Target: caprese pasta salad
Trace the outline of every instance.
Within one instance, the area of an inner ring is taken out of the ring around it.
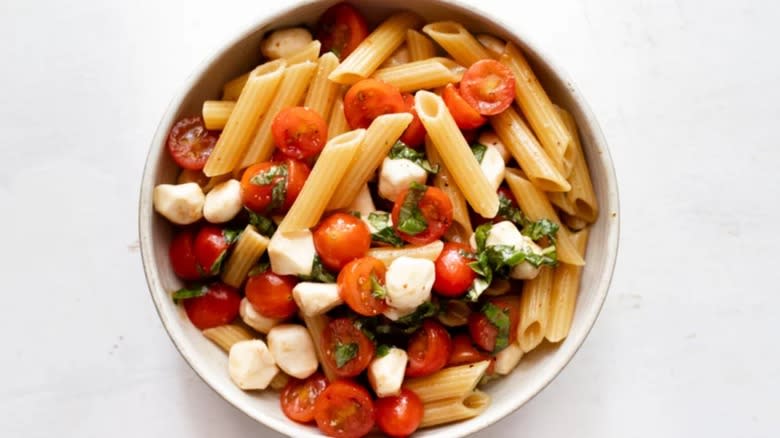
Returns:
[[[489,406],[490,396],[479,388],[488,381],[511,372],[525,354],[544,342],[558,343],[566,337],[572,320],[590,224],[597,220],[598,207],[573,117],[552,103],[520,49],[494,36],[472,33],[456,21],[426,23],[414,13],[399,11],[372,28],[355,6],[342,2],[325,11],[313,29],[298,27],[269,31],[259,48],[264,58],[255,69],[225,83],[221,100],[204,101],[202,114],[182,118],[170,129],[166,148],[181,171],[176,183],[156,186],[152,200],[156,211],[176,227],[170,246],[170,266],[185,286],[171,293],[193,325],[228,354],[227,371],[234,384],[247,391],[279,390],[282,412],[294,422],[315,423],[325,435],[358,438],[376,427],[389,436],[408,436],[418,429],[474,417]]]

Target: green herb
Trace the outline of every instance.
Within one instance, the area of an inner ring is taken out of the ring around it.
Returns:
[[[486,302],[481,309],[481,312],[493,326],[497,329],[497,333],[494,346],[493,353],[498,353],[509,345],[509,339],[510,319],[507,310],[499,308],[499,307],[489,302]]]
[[[228,252],[226,248],[220,255],[219,255],[212,265],[209,271],[210,276],[211,275],[216,275],[220,272],[221,266]]]
[[[523,227],[527,222],[527,220],[519,208],[515,206],[511,199],[504,195],[503,193],[499,192],[499,208],[497,216],[501,217],[514,223],[519,227]]]
[[[261,261],[248,272],[248,277],[252,277],[261,274],[265,272],[269,269],[270,265],[271,264],[267,261]]]
[[[250,224],[254,226],[259,233],[267,237],[272,237],[276,229],[276,226],[272,219],[265,216],[260,215],[248,209],[246,209],[249,215],[249,220]]]
[[[338,342],[335,347],[334,353],[336,364],[338,368],[342,368],[345,364],[354,359],[357,354],[359,348],[357,343],[353,343],[345,344]]]
[[[307,281],[319,282],[324,283],[333,283],[337,280],[333,274],[326,270],[320,259],[318,255],[315,255],[312,264],[312,269],[310,275],[306,276],[299,276],[302,280]]]
[[[364,333],[371,341],[375,341],[376,337],[371,330],[372,323],[374,320],[374,318],[368,317],[362,317],[364,318],[359,318],[354,321],[353,325]]]
[[[286,190],[288,174],[288,169],[287,164],[278,164],[272,166],[268,169],[254,176],[250,181],[253,185],[267,185],[273,183],[272,194],[272,200],[267,209],[269,211],[273,210],[282,206],[286,197]]]
[[[414,313],[401,317],[395,323],[407,326],[417,326],[421,325],[423,320],[438,314],[439,308],[437,304],[431,301],[426,301],[415,309]]]
[[[377,231],[371,235],[373,241],[385,243],[398,247],[403,246],[403,241],[395,232],[390,224],[390,215],[385,212],[371,212],[368,216],[368,221]]]
[[[482,163],[485,154],[487,150],[487,146],[484,145],[479,143],[475,143],[475,144],[471,146],[471,149],[473,154],[479,163]]]
[[[557,224],[547,219],[542,219],[538,221],[527,223],[522,229],[521,233],[535,241],[540,239],[547,236],[554,245],[557,241],[557,234],[559,227]]]
[[[242,231],[238,230],[224,229],[222,233],[224,238],[227,245],[230,245],[237,241],[240,236],[241,232]]]
[[[437,174],[439,170],[439,165],[431,165],[423,153],[410,148],[402,142],[398,140],[391,149],[388,156],[392,159],[407,159],[413,162],[430,174]]]
[[[412,182],[400,208],[398,229],[403,232],[410,235],[415,235],[420,233],[427,229],[428,225],[418,205],[427,190],[427,186],[422,185],[416,182]]]
[[[376,275],[372,272],[370,276],[372,297],[379,299],[383,299],[387,296],[387,291],[385,287],[380,283]]]
[[[476,302],[483,292],[489,287],[492,280],[492,271],[489,270],[488,277],[479,277],[475,278],[468,290],[467,295],[466,293],[465,297],[468,301]]]
[[[355,217],[360,219],[362,216],[360,212],[358,211],[351,211],[348,213]]]
[[[199,297],[205,295],[209,290],[207,286],[204,285],[191,288],[184,288],[180,289],[172,294],[172,298],[175,303],[178,303],[183,300]]]
[[[392,347],[386,344],[380,344],[376,349],[375,355],[378,359],[379,358],[383,357],[389,354],[390,350]]]
[[[272,166],[268,169],[261,172],[256,175],[250,180],[251,184],[258,185],[267,185],[272,183],[276,177],[286,177],[288,174],[287,164],[278,164]]]

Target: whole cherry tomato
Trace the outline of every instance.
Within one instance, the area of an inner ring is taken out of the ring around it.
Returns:
[[[274,273],[269,269],[264,272],[251,276],[247,280],[245,287],[245,293],[247,298],[257,312],[269,318],[284,319],[289,318],[297,312],[298,308],[296,303],[293,298],[292,291],[296,284],[296,277],[288,276],[281,276]]]
[[[423,323],[421,328],[412,335],[407,349],[408,361],[406,372],[406,376],[411,377],[420,377],[430,375],[441,369],[447,364],[452,348],[452,341],[446,328],[436,321],[432,319],[426,319]]]
[[[205,225],[199,231],[195,239],[194,246],[195,255],[201,270],[208,275],[218,275],[220,271],[222,263],[230,247],[236,240],[239,234],[236,230],[224,229],[215,225]]]
[[[476,277],[476,273],[471,269],[470,264],[474,259],[471,248],[467,245],[461,243],[447,242],[439,256],[435,262],[436,274],[433,290],[439,294],[448,297],[457,297],[463,295],[471,285]]]
[[[340,270],[349,262],[366,254],[371,244],[371,233],[367,226],[361,219],[346,213],[334,213],[323,220],[314,231],[313,237],[316,250],[323,264],[327,267],[334,270]]]
[[[376,79],[363,79],[350,87],[344,97],[344,110],[347,121],[352,129],[367,128],[376,117],[385,114],[407,112],[407,107],[398,88]]]
[[[198,280],[202,278],[204,273],[198,264],[194,249],[195,233],[194,229],[190,228],[185,228],[178,232],[172,239],[169,250],[169,256],[174,273],[180,278],[186,280]]]
[[[327,125],[322,116],[315,111],[304,107],[290,107],[279,112],[275,118],[271,127],[275,143],[278,149],[289,158],[301,160],[318,154],[324,147],[328,138]]]
[[[420,424],[423,416],[424,408],[423,404],[418,395],[409,389],[403,388],[399,395],[381,398],[375,402],[376,418],[377,426],[387,435],[393,437],[405,437],[410,435],[416,431]]]
[[[226,324],[235,319],[239,312],[241,297],[237,290],[230,286],[220,282],[216,282],[207,286],[203,286],[202,295],[190,298],[184,300],[184,307],[189,319],[198,329],[202,330]]]

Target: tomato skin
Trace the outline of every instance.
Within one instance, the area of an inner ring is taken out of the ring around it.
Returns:
[[[334,270],[340,270],[349,262],[365,255],[371,246],[371,234],[367,225],[360,219],[350,214],[344,213],[336,213],[330,215],[317,226],[313,236],[315,248],[323,263],[327,267]]]
[[[354,325],[354,321],[348,318],[338,318],[329,322],[322,334],[321,344],[321,348],[323,352],[323,359],[329,363],[338,377],[354,377],[358,375],[366,369],[373,358],[375,353],[375,347],[373,342],[359,329]],[[338,344],[348,345],[352,343],[357,344],[358,348],[357,352],[353,358],[345,363],[339,368],[336,361],[336,350]]]
[[[468,326],[469,332],[474,343],[484,350],[490,352],[495,352],[498,330],[481,311],[479,312],[473,312],[469,317]],[[520,300],[519,296],[505,295],[497,297],[491,297],[487,302],[492,304],[507,312],[510,320],[508,336],[508,344],[513,343],[517,337],[517,328],[519,324],[519,316]]]
[[[496,115],[507,109],[515,99],[515,78],[510,69],[496,60],[490,59],[483,59],[473,64],[467,69],[461,81],[460,89],[463,99],[484,116]]]
[[[363,386],[349,379],[339,379],[329,384],[317,398],[314,411],[314,417],[319,428],[326,435],[337,438],[358,438],[367,434],[374,425],[375,410],[373,402],[369,393]]]
[[[424,143],[425,136],[427,132],[416,111],[414,104],[414,96],[409,93],[404,93],[402,96],[408,112],[413,115],[413,119],[400,138],[401,141],[411,148],[416,148],[420,146]]]
[[[463,254],[471,254],[472,251],[469,245],[461,243],[447,242],[439,256],[435,262],[436,275],[433,287],[433,290],[440,295],[448,297],[459,297],[466,293],[477,275],[468,264],[475,260],[473,257],[467,257]]]
[[[317,30],[315,38],[322,43],[321,50],[322,54],[332,51],[337,54],[340,60],[345,59],[369,34],[368,25],[364,17],[352,6],[348,3],[343,2],[335,5],[328,9],[320,18],[316,26]]]
[[[438,322],[432,319],[426,319],[419,330],[412,335],[407,349],[408,361],[406,372],[406,376],[411,377],[420,377],[430,375],[441,369],[446,365],[452,350],[452,341],[448,332],[445,327]]]
[[[259,214],[284,213],[291,207],[309,176],[310,170],[306,164],[296,160],[288,159],[280,162],[262,162],[249,167],[244,173],[241,180],[241,187],[242,201],[247,208]],[[269,184],[258,185],[251,182],[254,177],[272,168],[283,164],[287,166],[287,180],[285,192],[285,198],[281,206],[272,208],[273,198],[273,187],[283,176],[275,176]]]
[[[476,129],[484,125],[488,121],[481,114],[464,99],[454,84],[448,84],[445,88],[442,97],[445,103],[453,117],[456,123],[461,130],[471,130]]]
[[[195,255],[201,270],[208,275],[215,275],[219,274],[220,266],[230,246],[230,242],[226,239],[223,229],[214,225],[206,225],[201,228],[196,237],[194,245]]]
[[[281,276],[273,273],[270,269],[262,273],[248,277],[245,287],[245,294],[247,298],[257,312],[269,318],[284,319],[289,318],[297,312],[298,308],[296,303],[293,298],[292,291],[297,282],[296,278],[292,276]]]
[[[241,297],[239,293],[235,288],[220,282],[215,282],[208,286],[207,293],[201,296],[185,300],[183,305],[190,321],[199,329],[202,330],[226,324],[230,322],[236,318],[239,312],[239,308]]]
[[[177,165],[185,169],[196,170],[202,170],[212,151],[216,144],[219,134],[206,129],[203,120],[200,116],[194,116],[181,119],[174,124],[168,136],[166,144],[169,152]]]
[[[418,395],[409,389],[403,388],[398,396],[394,396],[381,398],[375,402],[376,420],[377,426],[387,435],[393,437],[405,437],[410,435],[416,431],[420,424],[423,416],[424,408],[423,404]]]
[[[172,239],[169,250],[169,256],[174,273],[181,279],[192,281],[202,279],[203,273],[195,255],[194,243],[195,239],[195,231],[189,227],[178,232]]]
[[[271,127],[275,144],[287,157],[300,160],[316,155],[323,149],[328,138],[327,125],[322,116],[315,111],[304,107],[290,107],[279,112],[275,118]]]
[[[454,366],[473,363],[485,360],[491,359],[490,355],[483,351],[478,350],[474,345],[471,337],[466,334],[458,334],[453,339],[453,348],[450,356],[448,360],[447,366]]]
[[[407,111],[407,107],[400,92],[396,87],[376,79],[363,79],[350,87],[344,97],[344,110],[347,121],[352,129],[367,128],[375,118],[381,115],[392,113],[401,113]]]
[[[375,316],[385,311],[388,307],[385,301],[374,296],[372,292],[371,276],[374,275],[377,281],[384,287],[385,282],[386,266],[378,259],[371,257],[364,257],[352,261],[345,266],[340,272],[337,280],[340,298],[354,311],[364,316]]]
[[[282,410],[287,417],[294,421],[302,423],[308,423],[314,420],[315,403],[318,397],[328,385],[328,381],[322,373],[318,372],[304,380],[291,378],[283,390],[280,396],[280,402]]]
[[[405,241],[412,244],[419,245],[430,243],[441,238],[450,226],[452,222],[453,207],[449,197],[440,189],[436,187],[427,187],[426,191],[418,205],[428,225],[428,227],[420,233],[413,235],[408,234],[398,229],[401,208],[410,189],[403,190],[398,196],[395,202],[392,212],[393,227],[400,237]]]

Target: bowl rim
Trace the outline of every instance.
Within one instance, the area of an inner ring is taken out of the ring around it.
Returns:
[[[606,139],[592,109],[566,70],[560,66],[548,52],[541,49],[534,39],[523,32],[508,25],[502,19],[474,4],[467,4],[460,0],[429,0],[432,4],[469,11],[480,21],[492,24],[510,34],[524,45],[524,49],[530,52],[565,84],[567,94],[576,104],[589,128],[593,143],[599,148],[599,159],[605,170],[605,196],[608,202],[602,208],[606,216],[601,220],[612,220],[611,226],[606,227],[606,256],[604,269],[596,280],[597,288],[595,292],[596,309],[585,321],[585,330],[572,340],[575,345],[563,359],[560,366],[535,384],[529,397],[504,403],[501,408],[494,405],[473,420],[483,420],[452,423],[461,426],[456,434],[447,436],[467,436],[492,425],[512,414],[542,392],[567,366],[586,340],[602,310],[613,278],[619,247],[620,225],[620,205],[616,172]],[[291,436],[299,432],[291,429],[291,422],[264,415],[254,415],[244,408],[244,403],[221,390],[208,374],[194,358],[194,353],[184,344],[184,334],[172,329],[174,323],[162,310],[162,297],[168,296],[161,284],[157,264],[153,263],[152,222],[154,211],[150,201],[153,191],[158,156],[168,134],[167,129],[186,96],[199,78],[213,66],[223,53],[258,31],[304,5],[323,2],[325,0],[294,0],[273,14],[261,13],[233,37],[228,38],[201,61],[176,90],[157,126],[145,160],[139,195],[138,231],[143,269],[148,289],[156,310],[166,332],[183,359],[204,383],[232,406],[256,421],[280,433]]]

